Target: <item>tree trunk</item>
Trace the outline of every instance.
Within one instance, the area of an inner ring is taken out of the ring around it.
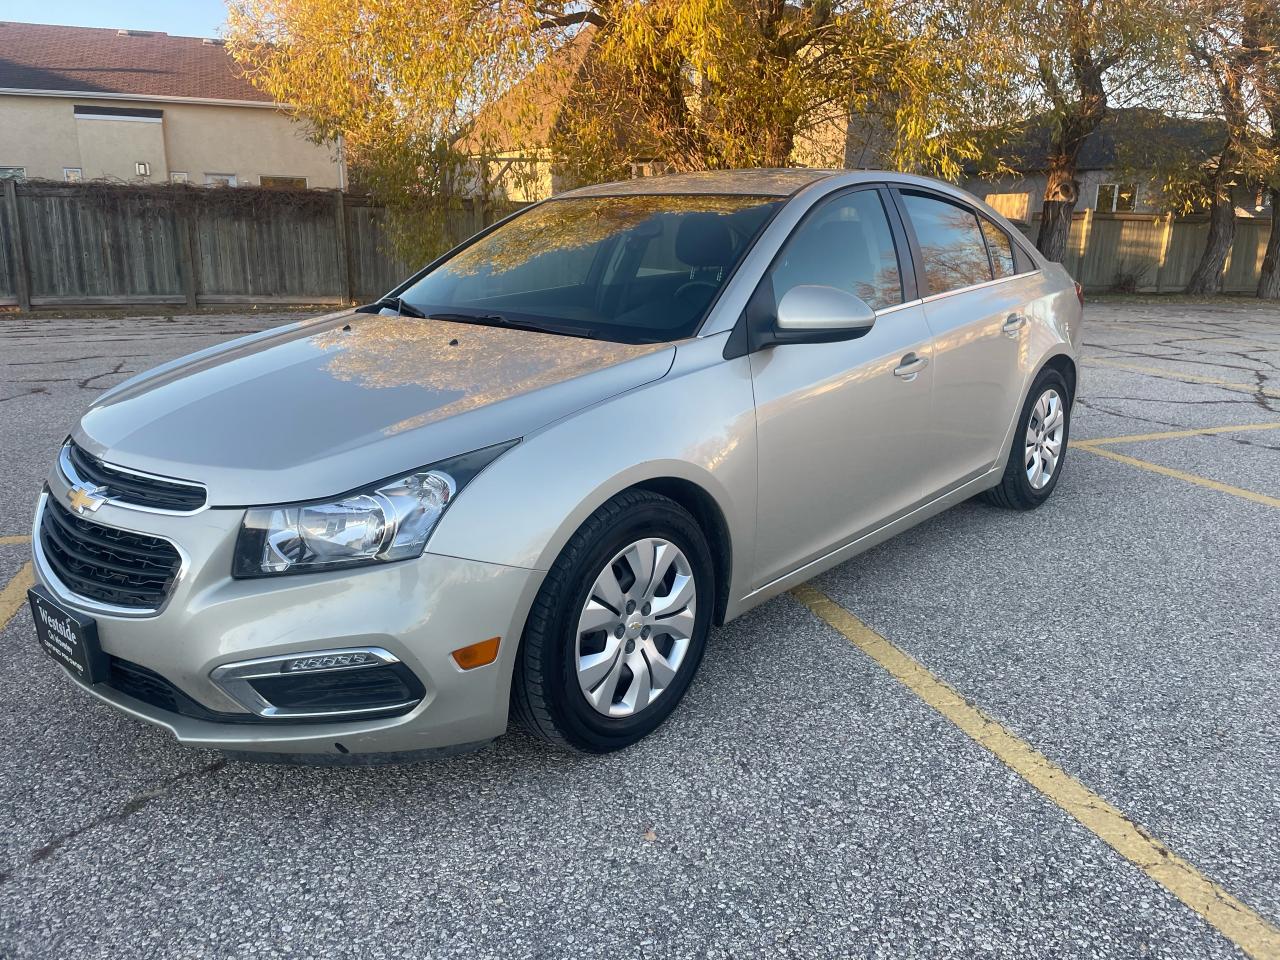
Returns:
[[[1036,243],[1038,249],[1048,260],[1061,263],[1065,258],[1073,215],[1078,195],[1078,185],[1074,179],[1078,146],[1070,156],[1059,154],[1051,159],[1041,213],[1042,217]]]
[[[1267,299],[1280,299],[1280,187],[1272,187],[1269,192],[1271,212],[1271,228],[1257,288],[1257,297]]]
[[[1186,294],[1215,295],[1220,292],[1224,268],[1234,240],[1235,230],[1235,211],[1229,183],[1230,176],[1224,164],[1229,158],[1224,150],[1224,155],[1214,176],[1213,193],[1210,209],[1209,231],[1204,252],[1185,289]]]

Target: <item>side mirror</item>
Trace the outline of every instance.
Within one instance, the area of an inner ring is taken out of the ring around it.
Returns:
[[[851,339],[864,335],[873,327],[876,318],[874,310],[864,301],[855,295],[834,287],[815,285],[800,285],[792,288],[783,296],[778,304],[775,324],[777,343],[804,342],[828,342]]]

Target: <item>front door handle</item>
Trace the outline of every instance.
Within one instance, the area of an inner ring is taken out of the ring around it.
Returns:
[[[893,375],[908,382],[914,380],[917,376],[928,364],[928,358],[919,356],[911,351],[901,359],[900,363],[893,371]]]
[[[1012,338],[1016,338],[1020,329],[1027,323],[1027,318],[1023,315],[1019,313],[1014,313],[1009,315],[1002,327],[1003,332]]]

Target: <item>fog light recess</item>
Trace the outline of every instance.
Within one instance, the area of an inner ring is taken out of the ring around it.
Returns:
[[[423,699],[426,690],[413,672],[395,656],[384,649],[370,647],[323,651],[260,659],[223,665],[211,672],[211,679],[233,699],[258,716],[281,719],[350,718],[405,713]]]

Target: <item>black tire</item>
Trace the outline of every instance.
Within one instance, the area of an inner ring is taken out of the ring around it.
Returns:
[[[1065,380],[1057,370],[1045,369],[1038,374],[1029,391],[1016,427],[1001,483],[983,494],[985,501],[1003,508],[1026,511],[1037,508],[1050,497],[1063,471],[1068,450],[1072,400]],[[1049,387],[1055,389],[1063,400],[1064,413],[1062,451],[1053,473],[1044,487],[1037,489],[1032,486],[1025,467],[1025,439],[1032,412],[1038,400]]]
[[[685,693],[702,658],[716,597],[714,568],[705,535],[689,512],[669,498],[644,490],[630,490],[613,497],[592,514],[571,537],[547,575],[534,602],[523,633],[512,683],[512,714],[533,734],[555,745],[584,752],[603,753],[625,748],[649,734],[671,714]],[[648,707],[627,718],[612,718],[597,712],[582,693],[575,670],[576,630],[579,614],[600,571],[621,550],[637,540],[658,535],[678,546],[689,561],[697,591],[693,633],[675,678]]]

